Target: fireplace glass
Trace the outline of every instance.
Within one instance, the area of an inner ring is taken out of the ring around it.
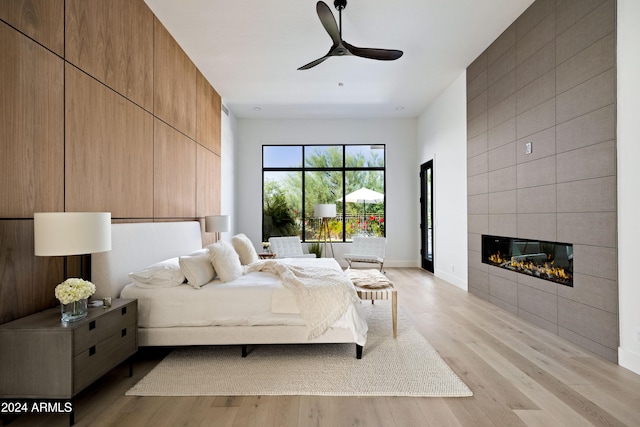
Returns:
[[[491,265],[568,286],[573,287],[573,244],[487,235],[482,235],[482,262]]]

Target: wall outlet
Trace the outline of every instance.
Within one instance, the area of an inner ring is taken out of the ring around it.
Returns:
[[[455,272],[455,265],[453,264],[452,263],[451,268],[452,272]]]
[[[529,142],[525,144],[525,154],[528,155],[532,153],[532,142]]]

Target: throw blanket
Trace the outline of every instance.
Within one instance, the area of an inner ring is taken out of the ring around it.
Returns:
[[[284,286],[294,294],[301,315],[307,326],[309,340],[321,335],[334,323],[342,317],[350,305],[359,301],[356,291],[351,281],[342,271],[325,267],[307,265],[303,267],[288,264],[275,260],[267,260],[248,265],[245,271],[264,271],[278,275]]]

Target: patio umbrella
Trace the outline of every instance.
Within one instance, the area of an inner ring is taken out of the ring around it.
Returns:
[[[366,215],[366,203],[378,203],[384,201],[384,194],[364,187],[351,193],[347,194],[344,198],[345,202],[363,203],[363,215]],[[337,200],[339,201],[343,201],[343,197]]]

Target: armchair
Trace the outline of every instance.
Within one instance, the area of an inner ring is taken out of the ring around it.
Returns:
[[[351,253],[345,255],[345,259],[351,269],[353,262],[371,263],[380,264],[380,271],[383,271],[383,266],[385,257],[386,243],[386,238],[382,237],[370,237],[354,236],[351,249]]]
[[[275,255],[276,258],[299,258],[303,257],[307,258],[316,258],[315,254],[304,253],[302,247],[300,239],[298,236],[290,236],[288,237],[270,237],[269,240],[271,250]]]

